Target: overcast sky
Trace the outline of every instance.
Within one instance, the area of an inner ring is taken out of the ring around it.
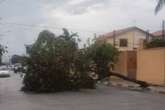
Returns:
[[[36,39],[38,34],[41,30],[46,29],[50,30],[56,34],[61,33],[61,28],[65,27],[74,32],[78,32],[80,34],[80,38],[84,41],[89,37],[93,37],[94,33],[100,34],[112,31],[112,30],[117,29],[123,28],[131,26],[137,26],[145,30],[149,30],[152,32],[161,29],[161,22],[165,17],[165,8],[156,15],[154,14],[154,10],[157,0],[0,0],[0,16],[0,42],[8,46],[9,55],[16,54],[21,54],[25,53],[24,44],[29,44],[33,43]]]

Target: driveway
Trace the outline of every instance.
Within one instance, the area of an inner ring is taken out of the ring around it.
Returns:
[[[23,92],[19,91],[22,85],[21,84],[21,78],[17,75],[12,74],[10,78],[2,79],[0,79],[0,110],[165,110],[165,95],[153,93],[145,92],[132,91],[124,89],[112,87],[100,87],[95,90],[83,90],[79,92],[66,92],[51,94],[27,94]]]

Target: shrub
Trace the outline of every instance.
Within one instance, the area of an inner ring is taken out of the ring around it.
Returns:
[[[165,40],[163,39],[155,39],[153,40],[148,43],[146,43],[146,48],[150,48],[161,47],[165,47]]]

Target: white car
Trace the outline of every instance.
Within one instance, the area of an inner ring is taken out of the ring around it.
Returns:
[[[4,68],[0,67],[0,78],[10,77],[10,70],[7,68],[6,68],[2,67]]]

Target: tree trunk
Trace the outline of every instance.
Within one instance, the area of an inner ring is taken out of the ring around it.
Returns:
[[[122,79],[125,80],[135,83],[140,85],[140,87],[145,88],[149,87],[149,84],[146,82],[134,79],[130,78],[120,74],[120,73],[112,71],[111,71],[109,76],[112,77],[110,76],[114,76]]]

